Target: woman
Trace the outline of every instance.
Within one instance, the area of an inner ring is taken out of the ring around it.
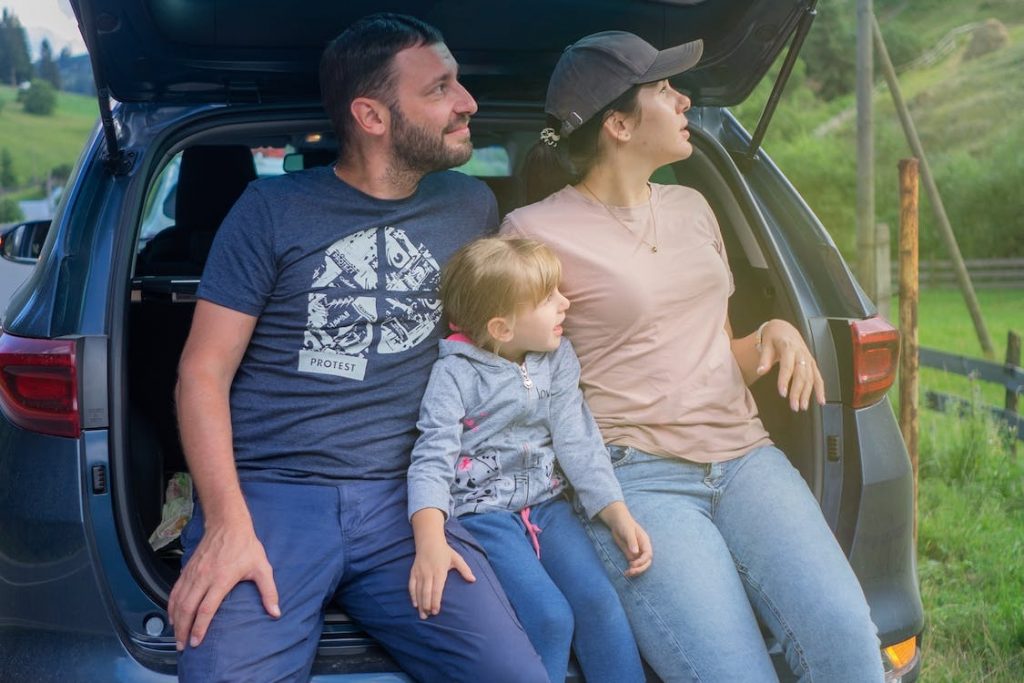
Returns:
[[[563,262],[562,292],[574,302],[563,325],[583,364],[581,384],[608,447],[629,508],[651,537],[656,559],[646,574],[630,577],[610,535],[597,524],[588,528],[625,605],[643,656],[665,681],[773,681],[777,679],[758,624],[760,618],[783,646],[787,661],[801,681],[883,681],[879,644],[862,590],[805,482],[765,432],[747,386],[779,363],[778,388],[793,410],[806,410],[812,396],[823,404],[824,388],[816,363],[797,330],[784,320],[769,320],[747,337],[733,339],[726,306],[733,287],[720,230],[706,200],[694,189],[648,183],[653,170],[692,155],[685,117],[691,101],[671,87],[667,79],[692,67],[701,56],[700,40],[660,52],[632,33],[604,32],[584,38],[565,50],[550,80],[546,106],[550,121],[529,161],[529,191],[554,194],[508,215],[502,232],[547,242]]]

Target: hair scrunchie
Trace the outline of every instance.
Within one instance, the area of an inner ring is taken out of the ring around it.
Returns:
[[[540,134],[540,140],[552,148],[557,147],[558,143],[560,140],[561,136],[556,133],[555,129],[551,127],[547,127],[542,130]]]

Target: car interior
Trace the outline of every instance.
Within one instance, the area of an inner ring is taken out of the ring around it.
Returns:
[[[249,130],[215,131],[167,150],[150,177],[146,207],[162,207],[169,224],[153,230],[138,228],[127,332],[128,362],[128,473],[134,499],[130,506],[137,523],[137,540],[141,545],[160,522],[165,489],[173,473],[188,471],[177,433],[173,397],[178,360],[187,336],[195,306],[195,291],[217,228],[248,183],[254,179],[332,163],[336,155],[332,134],[304,126],[296,132],[254,134]],[[777,296],[771,273],[755,229],[721,166],[733,162],[717,158],[713,144],[702,145],[700,131],[694,131],[695,153],[690,159],[658,170],[652,181],[684,184],[699,190],[707,197],[721,225],[737,290],[729,309],[735,335],[747,335],[768,317],[793,318],[785,297]],[[476,149],[470,162],[459,170],[481,178],[495,193],[501,216],[524,203],[523,183],[517,171],[536,135],[532,127],[509,131],[507,124],[502,129],[479,126],[473,131]],[[793,416],[774,391],[774,381],[766,379],[752,387],[765,425],[806,476],[814,455],[813,437],[803,417]],[[152,554],[153,567],[169,588],[179,572],[180,546],[176,542]]]

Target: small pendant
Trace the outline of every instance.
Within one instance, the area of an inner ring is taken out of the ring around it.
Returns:
[[[651,248],[651,252],[653,253],[657,253],[658,249],[659,248],[655,245],[652,245]]]

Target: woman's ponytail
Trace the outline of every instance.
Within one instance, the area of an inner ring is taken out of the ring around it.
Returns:
[[[560,125],[557,119],[549,116],[541,138],[528,152],[523,167],[525,199],[528,204],[541,200],[575,180],[565,151],[567,141],[557,135]]]
[[[601,128],[607,116],[613,111],[640,116],[640,107],[638,97],[640,86],[634,85],[608,105],[603,111],[589,119],[569,135],[557,135],[562,126],[559,120],[549,115],[540,139],[528,152],[522,169],[526,203],[533,203],[541,200],[568,185],[576,183],[587,174],[600,157],[599,139]]]

